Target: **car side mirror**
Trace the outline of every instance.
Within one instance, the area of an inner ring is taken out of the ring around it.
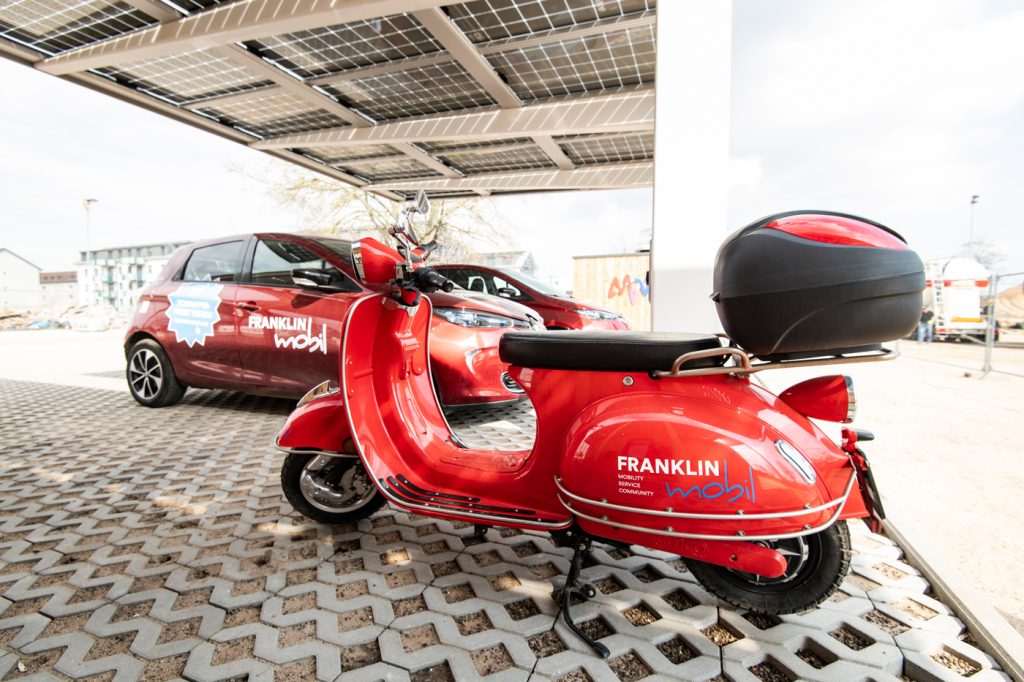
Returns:
[[[502,297],[509,298],[515,298],[519,293],[518,291],[512,288],[508,287],[501,287],[497,289],[497,295]]]
[[[298,286],[310,288],[316,288],[331,287],[333,280],[331,273],[322,269],[306,268],[294,269],[291,272],[292,281]]]

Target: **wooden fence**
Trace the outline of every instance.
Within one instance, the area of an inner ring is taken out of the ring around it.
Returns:
[[[574,257],[573,295],[576,299],[596,305],[623,315],[634,330],[646,331],[651,329],[651,310],[647,274],[650,268],[649,253]]]

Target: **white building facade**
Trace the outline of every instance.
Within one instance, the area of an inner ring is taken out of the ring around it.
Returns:
[[[123,314],[130,314],[136,302],[139,291],[158,274],[175,250],[187,242],[164,243],[115,247],[90,251],[88,257],[85,251],[80,252],[81,260],[78,267],[79,301],[83,305],[111,307]]]
[[[76,305],[78,301],[78,292],[77,273],[73,271],[40,272],[39,279],[41,287],[41,302],[44,307],[51,308],[66,308]]]
[[[23,312],[38,307],[42,299],[42,290],[40,282],[40,268],[6,248],[0,248],[0,313],[6,312],[11,313]]]

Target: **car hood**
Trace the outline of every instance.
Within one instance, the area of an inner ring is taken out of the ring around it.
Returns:
[[[460,290],[452,293],[434,292],[427,295],[434,307],[453,307],[464,308],[482,312],[501,315],[521,320],[540,320],[539,316],[527,307],[513,301],[500,297],[482,293]]]

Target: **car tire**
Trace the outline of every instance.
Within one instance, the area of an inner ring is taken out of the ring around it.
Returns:
[[[338,524],[351,523],[368,517],[380,509],[387,501],[374,485],[361,461],[356,457],[334,457],[305,453],[289,453],[284,460],[281,471],[281,486],[287,500],[298,513],[309,519],[326,524]]]
[[[141,405],[154,408],[173,405],[181,400],[187,388],[177,380],[172,364],[160,345],[155,340],[146,338],[134,343],[127,354],[126,378],[131,395]]]

